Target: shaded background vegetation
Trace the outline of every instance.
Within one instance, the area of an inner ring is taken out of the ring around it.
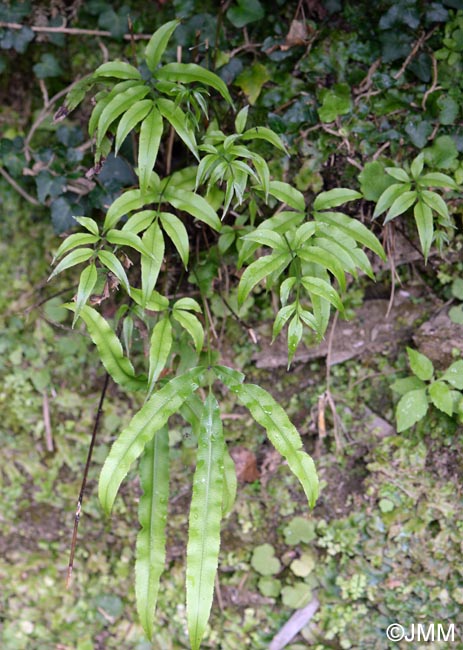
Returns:
[[[63,234],[74,228],[73,213],[99,217],[110,201],[133,182],[133,143],[127,142],[118,158],[109,157],[99,174],[87,174],[94,164],[86,132],[90,101],[58,126],[52,120],[69,84],[110,57],[135,58],[145,35],[176,15],[184,19],[173,40],[171,54],[214,68],[230,86],[238,104],[251,103],[250,122],[267,124],[283,137],[291,157],[262,146],[275,177],[296,185],[308,197],[338,185],[361,189],[365,195],[358,217],[371,224],[372,203],[386,186],[385,165],[410,160],[423,150],[427,163],[462,182],[463,17],[458,0],[381,2],[202,2],[196,0],[150,3],[93,1],[72,3],[4,2],[0,8],[0,184],[1,190],[0,343],[1,533],[1,635],[4,649],[149,649],[136,620],[131,578],[139,488],[135,480],[127,482],[111,523],[103,520],[93,491],[85,501],[73,588],[66,592],[64,582],[74,505],[102,379],[90,340],[71,328],[61,304],[75,293],[76,278],[70,273],[50,287],[46,284],[51,258]],[[442,339],[451,340],[450,359],[461,354],[461,203],[456,192],[447,197],[456,224],[442,258],[434,254],[426,267],[419,254],[412,220],[404,218],[385,229],[375,225],[398,269],[403,305],[418,306],[404,328],[403,306],[390,328],[390,342],[331,367],[330,387],[340,421],[334,420],[324,396],[327,388],[324,359],[301,357],[289,375],[278,364],[278,350],[265,348],[255,368],[255,347],[214,293],[213,279],[222,263],[214,241],[208,257],[199,257],[197,274],[209,289],[215,326],[222,333],[221,354],[256,377],[286,406],[316,458],[324,488],[317,509],[309,515],[298,487],[264,442],[263,436],[230,401],[225,430],[252,467],[242,471],[238,503],[224,527],[218,595],[205,648],[265,648],[295,608],[305,605],[316,594],[322,606],[315,618],[292,643],[291,648],[388,648],[384,630],[391,622],[462,622],[463,584],[459,556],[462,540],[459,478],[462,469],[459,423],[436,411],[414,429],[395,436],[393,380],[407,373],[404,349],[420,326],[453,300],[453,319],[434,331],[431,351],[439,364]],[[188,648],[182,599],[186,516],[190,495],[181,478],[193,462],[191,432],[178,423],[171,431],[174,500],[170,512],[168,571],[159,603],[155,648]],[[109,396],[90,478],[93,488],[108,447],[135,405],[113,386]],[[387,304],[391,289],[391,270],[380,269],[375,292],[360,280],[347,295],[348,314],[357,323],[360,305]],[[242,315],[254,327],[263,346],[270,335],[271,302],[265,294],[256,294]],[[217,103],[218,118],[226,125],[234,117]],[[356,333],[343,346],[351,351],[366,334]],[[185,151],[175,146],[173,165],[184,164]],[[69,34],[62,27],[101,33]],[[326,428],[320,420],[326,406]]]

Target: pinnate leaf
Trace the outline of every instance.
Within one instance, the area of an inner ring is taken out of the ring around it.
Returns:
[[[132,463],[139,457],[145,446],[164,425],[172,414],[178,411],[184,402],[199,386],[202,380],[203,367],[196,367],[167,383],[148,400],[132,419],[129,424],[121,433],[111,449],[102,469],[99,481],[99,498],[102,506],[106,513],[109,514],[122,481],[128,472]]]
[[[206,399],[200,422],[197,461],[193,484],[193,493],[190,509],[186,575],[188,628],[192,650],[199,650],[206,627],[212,604],[215,577],[217,571],[220,542],[220,524],[222,516],[224,439],[218,403],[211,392]]]
[[[97,347],[100,359],[108,373],[116,383],[129,390],[138,390],[146,388],[146,377],[140,376],[136,376],[131,362],[124,356],[122,346],[117,336],[107,321],[92,307],[85,305],[80,312],[80,317],[84,321],[90,336],[92,340]],[[75,303],[69,303],[64,306],[74,312],[76,308]]]
[[[241,403],[248,408],[255,421],[266,429],[269,439],[282,456],[286,459],[291,470],[300,481],[308,500],[310,506],[314,507],[319,491],[318,478],[312,458],[303,450],[301,438],[285,412],[269,393],[259,386],[251,384],[241,384],[232,388]]]
[[[169,492],[169,446],[168,431],[165,425],[157,433],[151,441],[147,443],[140,465],[140,479],[142,494],[140,498],[138,515],[141,528],[137,536],[135,574],[135,582],[137,609],[141,624],[147,636],[151,641],[153,633],[153,621],[159,587],[160,577],[164,569],[165,559],[167,509]]]

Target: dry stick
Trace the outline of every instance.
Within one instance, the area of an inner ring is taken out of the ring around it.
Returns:
[[[421,47],[433,34],[436,31],[437,27],[436,25],[427,35],[424,31],[416,42],[411,51],[405,60],[402,66],[398,72],[394,75],[394,79],[397,80],[401,77],[412,60],[416,55],[418,51]]]
[[[433,80],[431,87],[424,93],[422,101],[422,106],[423,112],[426,108],[427,99],[429,95],[438,90],[442,89],[442,86],[438,85],[438,76],[437,61],[433,53],[432,55]]]
[[[48,393],[46,388],[43,393],[43,417],[44,423],[46,444],[46,448],[48,452],[53,452],[54,448],[52,432],[51,426],[49,406]]]
[[[72,537],[69,561],[66,582],[66,588],[70,587],[71,580],[73,569],[75,550],[76,548],[77,534],[84,494],[87,482],[87,479],[97,432],[101,415],[102,415],[103,405],[109,382],[109,374],[106,372],[103,387],[101,393],[97,411],[95,417],[91,440],[83,476],[75,513],[73,533]]]
[[[3,167],[0,166],[0,173],[11,186],[26,200],[33,205],[40,206],[40,203],[34,197],[30,195],[18,185],[18,183],[5,171]]]
[[[333,320],[328,339],[327,346],[326,369],[326,389],[325,396],[333,416],[333,429],[336,447],[339,451],[342,447],[342,445],[339,437],[338,424],[338,418],[334,401],[330,389],[330,381],[331,377],[330,373],[332,350],[333,341],[339,313],[340,312],[336,311]]]
[[[101,30],[96,30],[75,28],[59,27],[52,27],[32,26],[0,21],[0,27],[15,30],[19,30],[26,27],[37,33],[61,33],[71,35],[84,35],[93,36],[112,37],[111,31]],[[146,34],[134,34],[133,36],[134,40],[148,40],[153,36]],[[123,38],[130,41],[133,37],[129,34],[124,34]]]

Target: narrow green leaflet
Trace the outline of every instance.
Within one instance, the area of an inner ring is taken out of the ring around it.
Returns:
[[[183,141],[197,159],[199,159],[195,136],[189,125],[187,117],[180,107],[177,106],[173,101],[163,98],[158,98],[156,101],[156,105],[162,115],[171,125],[177,134]]]
[[[114,227],[123,216],[142,207],[147,203],[156,202],[159,197],[158,193],[154,192],[148,194],[144,194],[138,189],[126,191],[113,202],[107,212],[104,223],[104,230],[106,231]]]
[[[92,234],[98,236],[99,234],[99,228],[97,222],[93,219],[88,217],[82,216],[78,217],[74,217],[75,221],[81,225]]]
[[[144,119],[141,125],[139,141],[138,162],[138,173],[140,181],[140,187],[142,194],[147,191],[151,175],[158,153],[163,130],[163,122],[161,114],[154,108]]]
[[[86,261],[94,255],[94,250],[87,248],[78,248],[70,253],[62,259],[60,263],[56,267],[48,279],[49,281],[55,276],[63,271],[76,265]]]
[[[276,315],[273,326],[272,333],[272,343],[277,337],[291,316],[295,313],[297,306],[295,303],[288,305],[284,306],[280,309]]]
[[[162,211],[159,215],[163,229],[171,240],[175,247],[186,269],[187,269],[189,257],[189,240],[187,231],[182,221],[176,216]]]
[[[166,188],[163,194],[163,198],[175,208],[186,212],[193,216],[197,219],[205,223],[215,230],[220,232],[221,226],[221,222],[215,211],[207,201],[202,196],[197,195],[193,192],[169,185]]]
[[[430,385],[428,390],[430,398],[434,406],[451,417],[453,414],[453,402],[452,391],[446,383],[442,381],[436,381]]]
[[[129,89],[140,85],[139,80],[126,80],[128,81],[123,81],[115,85],[110,92],[104,91],[97,94],[95,98],[96,102],[97,102],[93,110],[88,123],[88,132],[90,136],[93,136],[98,125],[99,120],[103,111],[110,102],[118,95]]]
[[[163,260],[165,248],[163,234],[156,220],[145,232],[142,239],[143,244],[148,252],[150,256],[142,255],[141,259],[142,281],[142,288],[143,302],[145,306],[150,298],[156,284]]]
[[[201,307],[195,299],[187,297],[184,297],[177,300],[174,305],[174,309],[179,309],[191,311],[194,311],[198,313],[202,313]]]
[[[382,259],[386,261],[386,255],[381,244],[375,235],[363,224],[358,220],[350,217],[340,212],[318,212],[314,214],[316,222],[327,224],[335,227],[342,231],[349,236],[372,251]]]
[[[86,233],[75,233],[68,236],[62,243],[59,247],[55,254],[53,258],[53,263],[62,256],[69,251],[78,246],[83,246],[95,243],[100,239],[98,233],[94,234]]]
[[[109,77],[121,79],[130,79],[141,80],[141,75],[138,69],[126,62],[120,61],[110,61],[99,66],[94,73],[94,77]]]
[[[97,272],[95,264],[91,264],[81,273],[76,300],[76,306],[72,326],[74,329],[75,324],[79,317],[81,311],[92,293],[97,281]]]
[[[196,352],[199,354],[203,348],[204,340],[204,330],[202,324],[196,316],[190,312],[174,308],[172,312],[173,317],[190,335],[194,343]]]
[[[259,386],[251,384],[243,384],[232,387],[242,405],[248,408],[255,421],[266,429],[268,437],[279,453],[286,459],[291,470],[300,481],[308,500],[310,507],[314,507],[319,493],[319,483],[313,460],[302,448],[302,442],[298,432],[282,408],[269,393]]]
[[[101,249],[98,253],[98,258],[104,266],[110,270],[118,279],[128,294],[130,295],[130,286],[125,270],[121,263],[118,259],[113,253]]]
[[[262,245],[267,246],[280,251],[288,251],[288,246],[282,235],[271,230],[263,229],[259,228],[241,237],[241,239],[248,241],[252,241]]]
[[[433,172],[421,176],[418,181],[418,185],[426,187],[442,187],[454,189],[458,189],[458,186],[453,179],[449,176],[445,174],[438,172]]]
[[[168,43],[170,38],[180,22],[179,20],[172,20],[161,26],[153,35],[149,41],[145,49],[145,54],[146,62],[150,71],[154,74]]]
[[[128,135],[135,127],[138,124],[144,119],[153,107],[153,101],[149,99],[144,99],[133,104],[122,116],[117,126],[115,141],[115,155],[116,155]]]
[[[215,576],[217,571],[220,542],[220,524],[222,516],[223,486],[224,442],[222,425],[218,403],[211,391],[206,399],[200,423],[197,458],[189,520],[189,532],[187,550],[186,586],[187,590],[187,617],[190,640],[192,650],[199,650],[208,621],[213,598]]]
[[[346,281],[343,266],[336,255],[330,252],[330,251],[318,246],[308,246],[298,250],[296,255],[305,261],[315,263],[330,271],[338,281],[341,291],[345,291],[346,285]]]
[[[163,426],[147,444],[140,465],[140,481],[143,494],[140,498],[138,514],[141,527],[137,537],[136,550],[135,577],[135,583],[137,610],[143,628],[148,638],[152,641],[154,615],[158,594],[160,577],[164,569],[166,554],[166,536],[165,532],[167,517],[169,490],[169,440],[167,427]]]
[[[396,414],[397,424],[397,432],[400,433],[411,427],[419,421],[426,415],[429,405],[426,393],[426,389],[417,389],[406,393],[400,400],[397,406]]]
[[[217,90],[228,103],[232,105],[233,103],[227,87],[223,80],[214,73],[194,63],[168,63],[158,70],[156,75],[159,80],[176,81],[183,83],[187,83],[196,82],[207,85]]]
[[[140,83],[118,94],[109,101],[102,111],[98,121],[97,134],[97,149],[101,144],[103,139],[107,131],[111,125],[118,117],[132,106],[136,102],[144,98],[149,92],[149,87]]]
[[[280,181],[271,181],[269,185],[269,193],[280,201],[286,204],[299,212],[305,212],[305,200],[303,194],[288,184]]]
[[[418,180],[423,170],[424,164],[424,155],[425,154],[421,153],[412,161],[410,168],[411,174],[413,178],[413,179]]]
[[[404,169],[392,167],[387,167],[385,170],[386,173],[396,180],[400,182],[407,183],[411,180],[408,174]]]
[[[246,268],[240,280],[238,291],[238,304],[242,306],[252,289],[264,278],[272,273],[280,273],[292,260],[290,253],[276,253],[270,255],[261,257]]]
[[[428,381],[432,379],[434,372],[434,368],[431,360],[424,355],[417,351],[407,346],[407,353],[409,361],[410,367],[412,371],[416,377],[423,381]]]
[[[237,480],[235,464],[227,448],[226,444],[224,444],[223,471],[223,493],[222,512],[222,516],[225,517],[232,511],[236,498],[237,490]]]
[[[204,370],[202,367],[196,367],[168,382],[149,399],[131,420],[129,424],[121,433],[111,449],[102,469],[99,481],[99,498],[102,506],[106,513],[110,513],[119,488],[131,465],[141,454],[145,446],[153,437],[155,433],[165,425],[170,416],[178,410],[186,399],[198,388],[201,383]]]
[[[95,83],[94,75],[91,74],[84,77],[75,83],[71,89],[66,96],[65,102],[64,104],[68,112],[72,112],[79,104]],[[55,116],[55,120],[57,120],[59,116]]]
[[[396,198],[392,204],[386,216],[384,223],[388,222],[400,215],[404,213],[414,204],[417,199],[418,195],[416,191],[406,191]]]
[[[233,369],[229,367],[221,365],[215,365],[211,367],[211,369],[220,381],[226,385],[226,386],[230,387],[243,382],[245,378],[245,375],[239,371]]]
[[[105,368],[108,373],[116,383],[129,390],[138,390],[146,388],[146,377],[140,376],[136,376],[131,362],[124,356],[122,346],[118,338],[109,324],[96,310],[86,304],[81,309],[80,316],[85,323],[90,336],[92,340],[97,347],[100,358]],[[75,303],[69,303],[64,306],[75,313],[76,307]]]
[[[150,342],[149,361],[148,388],[148,396],[152,393],[156,383],[161,373],[165,367],[172,347],[172,326],[169,318],[166,316],[159,320],[157,324],[153,328]]]
[[[313,205],[313,209],[317,211],[336,207],[353,200],[362,198],[362,194],[354,190],[343,188],[334,188],[332,190],[320,193],[315,199]]]
[[[373,214],[374,219],[380,216],[384,212],[389,209],[396,199],[401,195],[406,192],[410,191],[411,187],[411,183],[394,183],[394,184],[385,189],[379,198]]]
[[[123,230],[111,229],[106,234],[106,238],[109,243],[119,246],[127,246],[147,256],[151,255],[144,244],[141,238],[132,232]]]
[[[245,128],[247,120],[249,108],[249,105],[244,107],[240,110],[236,116],[235,121],[235,129],[237,134],[242,134]]]
[[[422,201],[418,200],[414,207],[414,216],[420,240],[421,246],[425,260],[426,261],[429,255],[430,249],[433,241],[434,233],[433,217],[431,208]]]
[[[449,215],[447,205],[440,195],[434,192],[426,190],[422,190],[421,193],[422,200],[432,209],[436,211],[440,216],[449,221]]]
[[[157,211],[153,210],[143,210],[130,216],[130,217],[122,227],[122,232],[131,232],[137,234],[142,231],[147,229],[158,215]]]
[[[338,310],[342,312],[344,308],[339,296],[335,289],[331,286],[329,282],[319,278],[311,276],[305,276],[301,278],[301,282],[304,287],[309,293],[310,295],[314,294],[328,301]]]
[[[297,313],[292,319],[289,324],[287,334],[288,363],[288,370],[296,352],[298,346],[302,337],[303,331],[303,325]]]
[[[286,153],[287,153],[287,149],[280,138],[275,132],[270,129],[266,127],[260,126],[256,126],[242,133],[241,137],[243,140],[262,139],[268,142],[279,149]]]

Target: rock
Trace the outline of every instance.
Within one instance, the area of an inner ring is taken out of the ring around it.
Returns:
[[[446,310],[438,313],[420,326],[420,327],[413,336],[413,341],[418,350],[429,358],[438,369],[443,369],[448,367],[455,359],[454,350],[458,350],[463,357],[463,325],[452,322],[448,315],[448,311]]]

